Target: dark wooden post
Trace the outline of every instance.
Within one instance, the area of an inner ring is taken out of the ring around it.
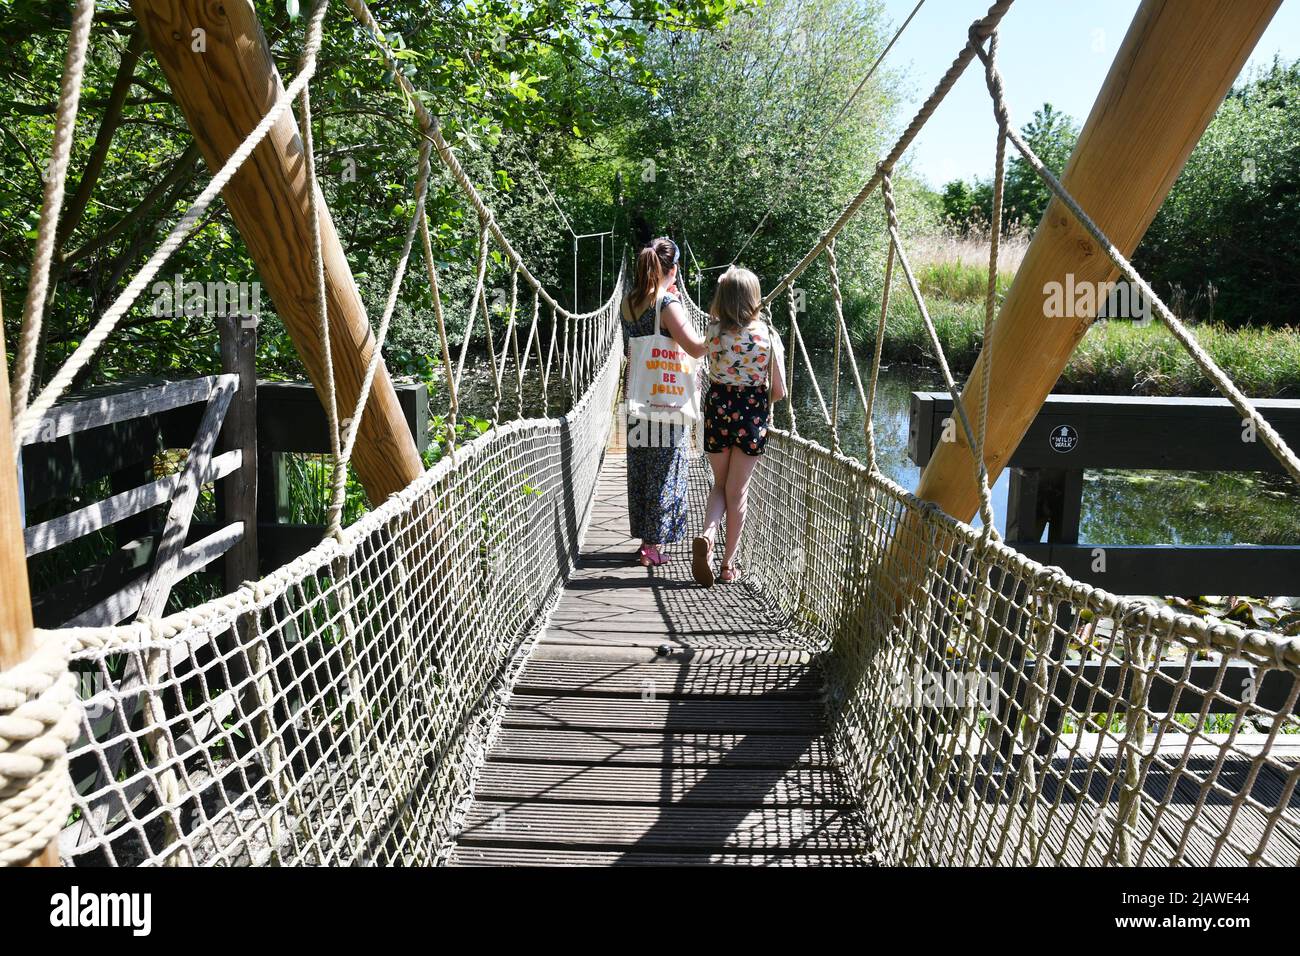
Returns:
[[[243,521],[243,536],[228,552],[224,560],[226,593],[234,592],[243,582],[257,578],[259,573],[257,496],[258,484],[256,347],[257,343],[256,317],[220,316],[218,322],[223,372],[237,374],[239,378],[238,388],[222,428],[220,448],[224,451],[237,449],[242,453],[241,467],[221,482],[218,499],[222,524]]]

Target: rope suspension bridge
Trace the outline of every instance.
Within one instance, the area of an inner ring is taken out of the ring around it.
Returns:
[[[208,24],[210,57],[248,55],[274,73],[250,5],[227,2],[218,25],[204,4],[134,4],[214,174],[210,184],[47,386],[29,395],[94,3],[77,2],[13,384],[14,442],[60,417],[59,399],[220,192],[262,268],[300,246],[307,266],[266,280],[326,408],[334,467],[327,535],[308,553],[212,602],[164,616],[180,541],[163,541],[156,574],[129,624],[32,632],[13,580],[6,582],[6,667],[0,674],[0,861],[128,865],[574,864],[733,863],[772,865],[954,864],[1295,865],[1300,861],[1300,641],[1191,617],[1079,583],[1006,547],[994,527],[989,488],[1083,331],[1018,320],[1039,279],[1082,259],[1088,275],[1124,274],[1295,479],[1300,461],[1127,262],[1148,218],[1277,4],[1144,4],[1070,169],[1060,178],[1044,167],[1011,125],[997,63],[998,27],[1012,0],[999,0],[974,24],[952,66],[862,190],[763,302],[788,306],[790,382],[800,361],[832,435],[830,448],[775,430],[751,491],[742,586],[690,588],[680,561],[651,571],[630,565],[615,414],[623,355],[619,319],[623,276],[603,306],[581,315],[564,308],[529,271],[422,104],[363,0],[345,1],[415,115],[420,147],[411,216],[378,326],[366,323],[315,177],[310,94],[327,3],[312,6],[298,76],[224,131],[198,123],[213,95],[183,65],[191,25]],[[963,391],[954,380],[898,230],[891,177],[908,146],[965,69],[982,65],[997,131],[996,184],[1010,144],[1057,197],[1000,312],[995,295],[1001,191],[995,196],[983,354]],[[871,422],[883,335],[862,381],[841,307],[835,239],[879,189],[889,244],[881,330],[896,270],[918,305],[958,414],[957,441],[939,448],[915,495],[880,472]],[[385,422],[396,401],[380,355],[417,235],[447,382],[451,451],[429,470]],[[453,358],[423,206],[436,156],[479,220],[480,237],[469,325]],[[846,361],[865,413],[866,462],[840,454],[838,384],[827,399],[812,373],[793,301],[794,282],[825,259],[836,313],[835,367]],[[454,428],[470,339],[482,321],[497,411],[487,433],[458,445]],[[483,287],[491,250],[512,270],[509,316],[498,340]],[[898,688],[922,673],[948,687],[975,674],[989,694],[920,703]],[[1104,145],[1145,131],[1122,197],[1113,198],[1115,161]],[[377,507],[344,527],[341,495],[351,462]],[[281,242],[258,230],[258,190],[282,190]],[[543,417],[522,417],[525,376],[540,383]],[[18,508],[12,472],[0,488],[6,533]],[[709,479],[697,460],[690,491],[697,521]],[[94,674],[95,692],[81,700],[75,675]],[[505,422],[512,367],[518,416]],[[1183,83],[1187,106],[1161,95]]]

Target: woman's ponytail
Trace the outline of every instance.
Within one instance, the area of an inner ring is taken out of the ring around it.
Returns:
[[[677,246],[667,237],[660,237],[652,240],[638,252],[636,260],[636,280],[635,297],[640,303],[654,296],[664,279],[677,263],[678,255]]]
[[[637,256],[636,265],[636,297],[640,302],[652,296],[659,287],[663,277],[664,271],[658,254],[652,242],[641,249]]]

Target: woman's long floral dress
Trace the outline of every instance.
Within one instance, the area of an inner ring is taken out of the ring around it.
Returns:
[[[684,539],[687,528],[687,501],[689,430],[678,425],[664,426],[641,423],[629,415],[627,419],[627,494],[631,536],[652,544],[670,544]],[[628,339],[654,334],[655,308],[652,304],[634,322],[622,321],[624,333]],[[660,310],[678,300],[669,292],[660,301]]]

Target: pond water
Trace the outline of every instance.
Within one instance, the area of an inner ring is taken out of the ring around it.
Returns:
[[[1294,544],[1300,541],[1300,496],[1286,478],[1253,473],[1143,472],[1090,471],[1085,473],[1080,540],[1092,544]],[[943,391],[942,379],[937,369],[894,364],[882,370],[873,418],[881,471],[908,490],[916,489],[920,471],[907,456],[912,391]],[[865,459],[863,409],[846,365],[840,381],[840,439],[844,453]],[[808,385],[806,367],[800,363],[794,382],[795,413],[800,434],[829,446],[829,431],[813,390]],[[829,408],[833,354],[828,350],[809,353]],[[1005,527],[1009,474],[1002,474],[993,488],[995,516],[999,528]],[[865,386],[869,376],[869,359],[860,372]],[[781,411],[777,423],[787,428],[787,417]]]

